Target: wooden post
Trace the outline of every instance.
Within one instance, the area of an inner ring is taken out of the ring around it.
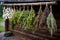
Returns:
[[[7,16],[7,19],[5,21],[5,30],[6,32],[9,31],[9,18]]]

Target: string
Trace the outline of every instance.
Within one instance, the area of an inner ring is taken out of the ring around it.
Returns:
[[[17,5],[16,7],[16,11],[19,11],[17,9]]]
[[[46,8],[48,5],[48,3],[46,3]]]
[[[19,8],[20,12],[21,10],[21,5]]]
[[[40,7],[38,13],[39,14],[40,14],[40,10],[42,10],[42,5],[40,3]]]
[[[52,5],[50,5],[50,12],[52,12]]]
[[[27,5],[27,10],[29,10],[29,7]]]
[[[40,3],[40,10],[42,10],[42,5]]]
[[[14,7],[14,12],[15,10],[15,5]]]
[[[31,11],[33,9],[31,4]]]
[[[25,10],[25,6],[23,6],[23,10]]]

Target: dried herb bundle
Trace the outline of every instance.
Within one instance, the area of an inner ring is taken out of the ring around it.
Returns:
[[[47,26],[49,33],[50,31],[51,37],[52,35],[57,29],[57,27],[56,22],[52,13],[52,11],[51,11],[47,18]]]
[[[50,11],[50,13],[47,18],[47,26],[49,31],[51,35],[52,37],[52,35],[57,29],[56,21],[55,20],[52,13]]]
[[[41,26],[44,26],[46,24],[46,20],[49,13],[49,9],[48,6],[46,6],[41,18],[40,23]]]
[[[17,24],[19,24],[19,21],[16,20],[20,20],[18,18],[20,15],[21,11],[16,11],[18,12],[14,11],[15,12],[11,14],[13,15],[11,19],[10,18],[10,23],[13,30],[15,28],[13,27]]]
[[[26,30],[27,28],[27,19],[29,15],[29,10],[25,11],[23,15],[22,16],[21,22],[22,28],[22,29]]]
[[[25,12],[24,8],[23,11],[19,12],[21,13],[17,15],[18,17],[17,22],[18,23],[20,24],[22,20],[22,16],[23,16]],[[17,13],[16,12],[16,14],[17,14]],[[19,15],[20,16],[18,16],[18,15]]]
[[[32,26],[32,30],[34,27],[31,25],[33,25],[33,21],[35,16],[35,11],[33,9],[32,7],[29,13],[29,15],[27,19],[27,27],[29,30]]]
[[[41,17],[42,13],[42,9],[40,5],[40,8],[36,17],[35,18],[34,23],[35,31],[39,28],[40,28],[39,22],[40,22]]]

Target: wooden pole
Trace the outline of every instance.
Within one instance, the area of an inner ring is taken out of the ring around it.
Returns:
[[[2,4],[6,6],[7,5],[9,6],[14,5],[41,5],[39,4],[44,5],[48,4],[48,5],[52,4],[56,4],[56,2],[38,2],[34,3],[16,3],[12,4],[14,3],[11,4]]]

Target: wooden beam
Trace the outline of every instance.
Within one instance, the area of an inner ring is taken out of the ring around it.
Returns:
[[[56,4],[56,2],[38,2],[34,3],[16,3],[8,4],[4,4],[2,5],[7,6],[18,5],[41,5],[39,4],[44,5],[48,4],[48,5],[52,4]]]

